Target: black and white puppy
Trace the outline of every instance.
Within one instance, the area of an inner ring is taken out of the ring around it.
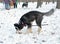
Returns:
[[[25,14],[20,18],[19,23],[15,23],[14,25],[17,31],[21,30],[24,26],[28,26],[28,32],[32,32],[31,28],[32,26],[31,21],[32,23],[35,19],[36,21],[36,23],[39,28],[38,29],[38,34],[40,32],[42,27],[41,26],[41,25],[43,18],[44,15],[48,16],[52,14],[54,11],[54,9],[52,9],[49,11],[50,12],[44,13],[37,11],[31,11]],[[18,31],[18,33],[19,33],[19,32]]]
[[[22,5],[22,9],[24,7],[28,7],[28,2],[24,2]]]

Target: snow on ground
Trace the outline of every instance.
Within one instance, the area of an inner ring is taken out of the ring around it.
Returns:
[[[60,44],[60,30],[59,32],[60,26],[59,27],[60,23],[60,14],[59,16],[60,12],[60,9],[56,9],[55,11],[52,15],[47,17],[48,16],[44,16],[42,23],[42,30],[38,36],[37,32],[37,28],[39,27],[35,26],[32,26],[32,29],[33,33],[27,34],[16,34],[16,31],[14,27],[14,23],[17,23],[22,15],[28,12],[28,11],[35,10],[44,12],[48,12],[46,11],[52,8],[47,8],[47,10],[45,5],[45,10],[44,8],[43,10],[44,6],[41,8],[37,8],[39,9],[34,8],[34,9],[25,8],[21,8],[6,10],[0,10],[0,44]],[[27,28],[28,27],[24,27],[22,30],[22,32],[26,32]],[[44,24],[48,24],[49,25],[44,25]],[[36,24],[34,23],[33,23],[34,25]],[[52,7],[51,5],[50,7]]]

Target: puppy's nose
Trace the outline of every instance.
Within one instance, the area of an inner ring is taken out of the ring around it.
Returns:
[[[17,29],[16,27],[15,29]]]
[[[14,29],[18,30],[20,29],[16,28]]]

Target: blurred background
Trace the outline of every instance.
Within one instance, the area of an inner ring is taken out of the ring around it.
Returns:
[[[43,6],[44,4],[46,6],[47,5],[51,3],[52,4],[48,6],[53,6],[51,5],[56,4],[54,6],[59,9],[60,9],[60,0],[0,0],[0,9],[7,9],[8,10],[14,8],[26,8],[24,7],[31,8],[38,8]]]

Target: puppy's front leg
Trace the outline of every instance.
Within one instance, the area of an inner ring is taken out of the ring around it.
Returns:
[[[30,28],[28,28],[27,32],[30,33],[32,33],[32,29]]]
[[[27,33],[32,33],[31,24],[30,22],[28,25],[28,28]]]

